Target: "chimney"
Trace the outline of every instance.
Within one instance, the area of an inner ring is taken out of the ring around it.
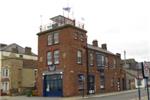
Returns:
[[[30,56],[31,52],[31,48],[29,47],[25,47],[25,54],[29,54]]]
[[[116,53],[116,57],[117,55],[120,59],[121,58],[121,54],[120,53]]]
[[[98,47],[98,41],[97,40],[93,40],[92,44],[93,42],[93,46]]]
[[[0,48],[6,47],[8,45],[4,44],[0,44]]]
[[[107,44],[105,44],[107,43],[103,44],[102,43],[101,48],[107,50]]]

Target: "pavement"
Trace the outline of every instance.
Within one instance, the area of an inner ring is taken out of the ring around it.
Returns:
[[[43,100],[43,99],[44,98],[44,100],[76,100],[87,99],[93,98],[96,97],[94,98],[104,97],[116,95],[130,93],[137,91],[137,89],[133,89],[135,90],[131,90],[118,92],[109,93],[99,94],[90,95],[82,97],[82,96],[68,97],[35,97],[33,96],[34,97],[20,96],[4,96],[0,97],[0,100]],[[145,98],[147,97],[142,97],[141,100],[147,100]],[[132,98],[134,99],[130,99],[133,100],[138,100],[138,98]]]

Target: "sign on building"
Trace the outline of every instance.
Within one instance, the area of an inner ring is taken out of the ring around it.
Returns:
[[[149,76],[149,64],[146,62],[143,63],[142,61],[142,68],[143,76],[144,78],[148,78]]]

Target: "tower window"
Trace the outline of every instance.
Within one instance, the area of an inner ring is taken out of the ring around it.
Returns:
[[[59,50],[55,50],[57,51],[54,51],[54,64],[59,64]]]
[[[52,52],[47,52],[47,65],[51,65],[52,63]]]
[[[79,50],[77,52],[77,63],[80,64],[82,63],[82,52],[83,51]]]
[[[51,32],[48,36],[48,45],[58,44],[59,42],[59,33],[57,32],[53,32],[52,34]]]
[[[59,33],[57,32],[55,33],[54,34],[54,44],[55,44],[59,43]]]

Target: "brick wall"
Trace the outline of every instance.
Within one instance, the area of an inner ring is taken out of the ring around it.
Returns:
[[[46,61],[47,51],[61,50],[60,51],[60,62],[57,66],[56,70],[60,70],[59,69],[63,70],[63,96],[71,96],[80,95],[80,93],[78,89],[78,74],[84,74],[85,76],[84,89],[85,87],[85,95],[87,91],[87,85],[86,81],[87,73],[87,49],[86,51],[87,44],[87,40],[86,31],[81,29],[79,29],[73,26],[68,25],[68,26],[63,27],[56,29],[43,32],[38,34],[38,77],[37,81],[38,95],[41,96],[43,95],[43,83],[42,74],[43,72],[48,70],[48,67]],[[105,87],[105,92],[108,92],[117,91],[117,87],[115,84],[113,88],[110,86],[110,82],[114,73],[116,73],[116,77],[114,78],[115,82],[117,79],[121,79],[123,78],[122,75],[123,74],[118,67],[120,67],[119,63],[120,59],[118,56],[106,53],[105,55],[109,56],[108,57],[109,63],[111,64],[113,63],[113,59],[115,58],[117,62],[117,66],[116,64],[115,68],[108,68],[108,66],[105,70],[105,80],[106,78]],[[89,68],[89,73],[95,75],[95,92],[98,93],[101,91],[100,88],[100,78],[99,74],[100,74],[96,66],[96,57],[94,57],[94,66]],[[47,40],[48,34],[52,34],[50,33],[54,31],[60,32],[59,33],[59,44],[48,46],[47,44]],[[77,51],[80,50],[81,50],[83,59],[82,64],[77,64]],[[77,39],[75,32],[79,32]],[[81,40],[81,32],[83,37]],[[94,53],[95,55],[95,50]],[[119,83],[122,84],[121,82]],[[121,85],[119,86],[122,87]]]

